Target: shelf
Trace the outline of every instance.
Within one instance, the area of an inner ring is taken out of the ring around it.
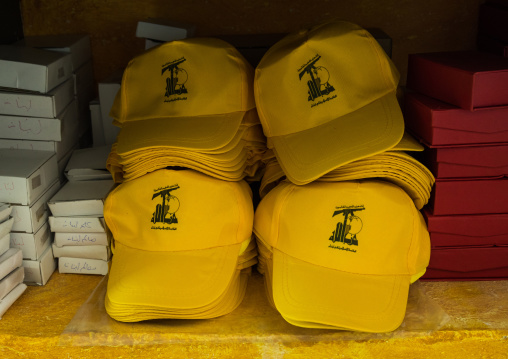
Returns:
[[[476,355],[490,358],[503,357],[508,351],[508,281],[442,282],[416,282],[411,289],[405,319],[400,328],[391,333],[378,334],[299,328],[286,323],[269,304],[265,296],[263,277],[255,271],[249,282],[246,296],[240,306],[229,315],[209,320],[162,320],[138,323],[122,323],[114,321],[106,314],[103,303],[107,277],[55,273],[45,287],[30,287],[5,314],[0,323],[0,356],[7,358],[29,357],[58,358],[127,357],[131,358],[162,357],[186,358],[207,357],[233,358],[352,357],[377,357],[384,352],[388,357],[433,358],[462,358]]]

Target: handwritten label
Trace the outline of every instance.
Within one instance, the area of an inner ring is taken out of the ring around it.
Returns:
[[[96,271],[97,267],[92,265],[85,261],[86,262],[68,263],[69,262],[64,263],[64,268],[69,269],[72,271],[81,273],[84,272]]]
[[[92,225],[90,221],[70,220],[65,220],[63,225],[61,226],[64,227],[71,228],[88,229],[92,228]]]
[[[77,235],[72,235],[66,239],[70,242],[81,243],[94,243],[98,240],[97,239],[95,236],[91,236],[87,234],[82,235],[80,234],[75,234]]]

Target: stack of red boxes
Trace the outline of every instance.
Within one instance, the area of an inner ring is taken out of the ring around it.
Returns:
[[[425,146],[423,161],[435,175],[436,181],[430,201],[424,212],[431,238],[432,250],[430,263],[423,279],[434,280],[469,280],[508,279],[508,95],[508,58],[481,52],[441,52],[409,55],[407,86],[409,90],[404,101],[404,110],[407,130],[420,139]]]

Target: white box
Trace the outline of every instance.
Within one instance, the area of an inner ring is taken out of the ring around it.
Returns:
[[[52,232],[77,233],[85,233],[106,232],[106,225],[104,219],[105,218],[92,216],[86,217],[58,217],[50,216],[48,219],[50,226]]]
[[[103,180],[112,179],[111,173],[107,170],[106,165],[109,154],[111,151],[111,146],[108,145],[104,146],[78,149],[74,151],[65,169],[65,176],[69,181],[92,180]]]
[[[44,223],[46,223],[49,216],[49,209],[47,206],[47,202],[61,187],[60,181],[57,179],[41,197],[30,206],[18,205],[12,205],[12,216],[14,220],[12,231],[17,232],[35,233],[41,228]]]
[[[93,259],[103,260],[106,261],[110,259],[111,254],[109,246],[97,245],[75,246],[66,246],[58,247],[54,242],[52,246],[54,256],[55,258],[62,257],[76,258]]]
[[[54,257],[51,246],[50,245],[42,255],[39,260],[34,261],[30,260],[23,260],[22,265],[25,271],[25,278],[24,283],[31,285],[45,285],[55,270],[56,268],[57,262]]]
[[[78,258],[60,257],[58,261],[59,272],[62,273],[85,274],[89,274],[106,275],[108,272],[110,262],[101,260],[89,259]]]
[[[109,116],[110,111],[114,102],[115,97],[119,90],[121,85],[123,70],[119,70],[114,73],[104,80],[99,82],[98,86],[98,90],[101,113],[101,118],[103,127],[105,143],[106,144],[110,145],[114,143],[119,132],[121,129],[113,124],[113,118]]]
[[[57,147],[57,141],[44,141],[24,140],[0,139],[0,148],[17,150],[18,149],[32,150],[41,151],[47,151],[51,152],[56,153]]]
[[[13,226],[14,220],[12,217],[0,223],[0,237],[2,237],[11,232]]]
[[[28,117],[0,115],[0,136],[5,139],[37,140],[38,141],[62,141],[62,135],[65,123],[68,128],[74,121],[78,126],[78,119],[77,104],[74,99],[56,118]]]
[[[23,259],[32,260],[38,260],[44,252],[48,246],[50,246],[52,242],[52,234],[50,230],[49,226],[47,222],[35,233],[11,232],[10,237],[10,244],[11,248],[18,248],[22,250]]]
[[[101,106],[98,97],[89,103],[91,121],[93,144],[94,147],[101,146],[105,146],[104,128],[102,124]]]
[[[84,64],[87,61],[91,58],[91,47],[89,35],[85,34],[61,34],[57,35],[26,36],[14,45],[25,46],[61,52],[62,53],[68,53],[71,55],[73,70],[74,71]]]
[[[71,76],[71,78],[54,89],[45,94],[25,91],[7,91],[4,89],[0,91],[0,113],[6,115],[27,116],[32,117],[55,118],[74,98],[74,80]]]
[[[9,217],[12,211],[11,205],[8,203],[0,203],[0,223],[5,221],[10,218]]]
[[[196,26],[192,24],[157,18],[150,18],[138,22],[136,32],[136,37],[167,42],[170,41],[178,40],[193,36],[196,28]]]
[[[5,277],[14,270],[22,265],[22,251],[18,248],[11,248],[6,252],[0,256],[0,279]]]
[[[78,148],[78,145],[75,145],[74,147],[69,150],[65,156],[58,160],[58,168],[59,178],[61,183],[65,183],[68,181],[67,180],[65,176],[65,167],[67,166],[68,162],[69,161],[73,151]]]
[[[27,287],[24,283],[20,283],[14,288],[1,300],[0,301],[0,320],[5,313],[19,297],[23,294]]]
[[[93,181],[70,181],[63,185],[61,189],[47,202],[53,216],[57,217],[62,216],[92,216],[103,217],[104,200],[115,184],[113,180],[95,180]]]
[[[24,278],[24,269],[22,266],[15,269],[2,279],[0,281],[0,299],[2,299],[10,292],[19,284],[23,282]]]
[[[57,159],[55,154],[47,151],[18,150],[0,149],[0,202],[4,202],[13,204],[30,205],[36,201],[54,182],[58,177]]]
[[[53,89],[64,82],[72,76],[72,59],[70,54],[22,46],[6,45],[0,45],[0,86],[8,88],[34,91],[42,93],[46,93]]]
[[[54,244],[60,247],[65,246],[81,246],[96,245],[109,246],[110,242],[109,238],[106,232],[74,233],[54,232]]]
[[[7,252],[7,251],[10,247],[10,233],[8,233],[3,236],[4,237],[0,236],[0,255],[2,255]]]

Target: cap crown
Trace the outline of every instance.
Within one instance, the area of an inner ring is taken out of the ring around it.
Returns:
[[[288,35],[268,50],[256,69],[254,82],[256,103],[266,135],[270,137],[286,135],[310,129],[350,113],[396,90],[399,79],[399,73],[382,48],[368,31],[352,23],[336,21]]]
[[[150,251],[180,251],[212,248],[240,243],[251,237],[254,214],[250,187],[243,181],[233,182],[219,180],[191,170],[176,170],[162,169],[130,181],[122,183],[111,192],[106,199],[104,209],[104,218],[116,241],[135,249]]]
[[[430,253],[430,244],[429,235],[422,216],[406,193],[396,185],[379,181],[350,181],[346,182],[314,182],[304,186],[298,186],[283,181],[263,198],[256,210],[254,225],[254,233],[266,243],[286,254],[315,265],[351,273],[377,275],[407,275],[422,274],[428,264]]]
[[[119,125],[126,122],[154,118],[200,116],[246,111],[255,107],[253,93],[253,68],[233,46],[221,40],[213,38],[191,38],[165,43],[151,49],[131,60],[124,71],[120,90],[117,95],[110,114]]]

